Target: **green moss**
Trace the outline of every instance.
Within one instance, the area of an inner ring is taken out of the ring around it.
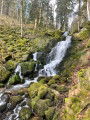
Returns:
[[[52,120],[60,120],[61,109],[60,109],[58,110],[57,110]]]
[[[58,86],[57,85],[56,90],[60,92],[66,92],[70,90],[66,87],[64,86],[63,86]]]
[[[22,120],[29,120],[31,116],[32,113],[30,109],[31,108],[27,108],[23,107],[20,111],[19,115],[21,119]]]
[[[50,80],[49,80],[48,84],[49,86],[56,83],[57,82],[53,79],[52,79]]]
[[[18,73],[12,77],[9,81],[9,84],[12,85],[18,84],[21,83],[21,84],[24,83],[24,79],[22,79],[19,77],[19,73]]]
[[[44,117],[46,109],[47,111],[48,109],[51,105],[52,105],[50,100],[48,99],[44,99],[46,100],[38,100],[34,107],[34,112],[40,117]]]
[[[4,87],[4,84],[0,83],[0,88]]]
[[[5,83],[9,77],[11,73],[7,70],[4,66],[0,65],[0,82]]]
[[[12,60],[10,60],[6,62],[6,65],[7,69],[11,71],[14,70],[17,64],[18,63]]]
[[[54,107],[50,107],[46,112],[45,110],[45,116],[47,120],[52,120],[55,110],[55,108]]]
[[[48,89],[47,85],[41,85],[39,88],[38,93],[38,97],[42,99],[42,97],[43,99],[48,91]]]
[[[41,86],[41,83],[34,83],[31,85],[30,86],[28,89],[29,94],[30,98],[35,98],[33,97],[37,96],[39,87]]]
[[[31,100],[30,103],[31,108],[33,109],[36,103],[39,99],[39,97],[37,96]]]
[[[82,40],[83,40],[87,39],[89,34],[88,31],[89,30],[86,30],[82,31],[81,34],[80,32],[78,37]]]

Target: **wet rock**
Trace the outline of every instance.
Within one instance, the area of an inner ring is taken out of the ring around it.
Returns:
[[[0,82],[5,83],[3,82],[7,82],[6,81],[9,77],[10,76],[10,72],[5,68],[6,67],[0,64]]]
[[[16,68],[17,62],[13,61],[14,60],[10,60],[6,62],[6,66],[9,71],[11,71],[15,69]]]
[[[9,96],[7,94],[3,94],[0,99],[0,112],[4,112],[2,111],[6,110],[7,106],[7,104],[9,101]]]
[[[34,107],[34,112],[40,117],[44,117],[45,113],[46,109],[47,111],[49,107],[53,105],[52,104],[50,100],[49,99],[41,100],[40,98],[39,102],[38,100]]]
[[[21,72],[23,76],[30,76],[31,78],[31,76],[34,72],[36,63],[35,65],[35,63],[32,59],[30,62],[25,62],[21,63]]]
[[[20,96],[11,96],[10,100],[11,104],[11,107],[9,108],[13,109],[17,104],[23,100],[24,99]]]
[[[32,113],[30,109],[31,108],[27,108],[23,107],[20,111],[19,115],[21,119],[22,120],[29,120],[31,116]]]
[[[29,94],[30,98],[35,98],[33,97],[37,96],[38,92],[38,90],[41,85],[40,83],[34,83],[31,85],[30,86],[28,89]]]
[[[48,92],[48,88],[46,84],[45,85],[41,85],[39,88],[38,93],[38,97],[41,99],[43,99],[47,93]]]
[[[12,85],[18,84],[21,83],[21,84],[24,83],[24,79],[21,79],[19,75],[19,73],[18,73],[12,77],[9,81],[9,84]]]
[[[36,103],[39,99],[39,97],[37,96],[31,100],[30,100],[29,104],[30,102],[30,107],[33,109]]]
[[[53,118],[54,113],[55,111],[55,107],[50,107],[49,109],[45,111],[45,114],[46,120],[52,120]]]

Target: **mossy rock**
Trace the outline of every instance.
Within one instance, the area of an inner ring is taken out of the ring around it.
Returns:
[[[41,85],[39,88],[38,93],[38,97],[41,99],[43,99],[47,93],[48,92],[48,88],[46,84],[45,85]]]
[[[41,83],[43,82],[45,84],[46,82],[47,84],[49,80],[52,79],[52,75],[51,77],[46,77],[40,76],[42,77],[39,77],[37,81]]]
[[[55,75],[53,78],[54,80],[58,80],[59,81],[60,80],[60,76],[59,75]]]
[[[4,84],[0,83],[0,88],[3,88],[4,86]]]
[[[33,74],[35,69],[35,61],[31,60],[30,62],[25,62],[21,63],[21,72],[23,76],[28,76]]]
[[[20,111],[19,114],[19,118],[20,116],[21,120],[29,120],[31,116],[32,112],[30,109],[31,108],[27,108],[23,107]]]
[[[70,89],[64,86],[57,86],[56,89],[58,92],[68,92],[69,90]]]
[[[9,81],[10,86],[11,85],[20,84],[24,83],[24,79],[21,79],[19,75],[19,73],[18,73],[12,77]]]
[[[46,96],[45,95],[45,99],[50,99],[52,102],[54,99],[55,95],[52,91],[52,89],[48,88],[48,92]]]
[[[31,100],[29,101],[31,102],[29,102],[32,109],[33,109],[36,103],[40,98],[37,96]]]
[[[10,71],[14,70],[17,64],[18,63],[12,60],[10,60],[6,62],[6,66],[9,71]]]
[[[52,80],[49,80],[48,84],[49,86],[56,83],[55,79],[50,79]]]
[[[47,111],[48,109],[48,108],[52,106],[52,104],[50,100],[49,99],[41,100],[40,98],[39,102],[38,100],[34,107],[34,112],[40,117],[44,117],[46,109]]]
[[[38,92],[38,90],[41,85],[40,83],[34,83],[31,85],[30,86],[28,89],[29,94],[30,98],[35,98],[33,97],[37,96]]]
[[[58,109],[54,115],[53,119],[51,120],[60,120],[61,109]]]
[[[4,66],[0,65],[0,82],[5,83],[9,77],[11,73],[7,70]]]
[[[9,108],[13,109],[17,104],[23,100],[24,99],[20,96],[11,96],[10,100],[11,104],[11,107]]]
[[[45,114],[46,120],[52,120],[53,118],[54,113],[55,111],[55,107],[50,107],[49,109],[45,111]]]
[[[45,120],[43,118],[37,117],[33,117],[33,118],[29,120]]]

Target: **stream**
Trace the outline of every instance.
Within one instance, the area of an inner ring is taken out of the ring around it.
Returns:
[[[26,77],[23,79],[25,79],[25,83],[23,84],[14,85],[9,88],[8,89],[9,84],[8,82],[5,89],[2,89],[4,90],[0,92],[0,106],[4,106],[2,105],[6,104],[8,105],[7,106],[9,109],[10,103],[7,104],[6,102],[5,99],[6,101],[6,97],[5,94],[2,100],[2,97],[5,91],[9,91],[12,92],[13,90],[17,90],[22,88],[29,87],[30,83],[35,82],[37,82],[38,77],[43,76],[53,76],[57,74],[57,70],[56,69],[65,56],[67,50],[71,45],[71,39],[72,37],[68,35],[68,32],[66,32],[65,31],[64,36],[66,36],[66,37],[65,41],[61,41],[56,44],[55,47],[53,47],[51,51],[48,55],[48,63],[47,61],[46,65],[42,66],[44,67],[38,71],[38,75],[32,80],[30,78]],[[26,99],[24,94],[22,97],[23,97],[23,101],[21,103],[17,104],[17,105],[10,114],[7,114],[3,120],[20,120],[19,115],[19,111],[20,111],[22,107],[22,103],[24,102],[28,103],[26,102],[28,102],[27,97]],[[19,63],[16,68],[14,73],[15,75],[18,71],[19,73],[20,78],[24,78],[23,77],[21,74],[21,68],[20,63]],[[38,52],[37,52],[33,54],[33,60],[36,61],[37,61],[37,58]],[[35,71],[37,71],[37,65],[36,63]],[[28,105],[27,104],[23,107],[28,107]]]

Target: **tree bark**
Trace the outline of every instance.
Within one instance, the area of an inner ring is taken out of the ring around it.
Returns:
[[[20,10],[21,16],[21,38],[23,34],[22,32],[23,32],[22,28],[23,30],[23,25],[22,16],[23,18],[22,14],[22,10],[23,4],[23,0],[21,0],[21,12]]]
[[[3,15],[3,2],[5,1],[2,0],[1,7],[1,15]]]
[[[42,9],[42,3],[41,1],[40,9],[40,13],[38,25],[39,24],[41,23],[41,19]]]
[[[81,14],[80,10],[81,6],[81,1],[79,0],[79,8],[78,21],[78,31],[80,31],[80,26]]]

